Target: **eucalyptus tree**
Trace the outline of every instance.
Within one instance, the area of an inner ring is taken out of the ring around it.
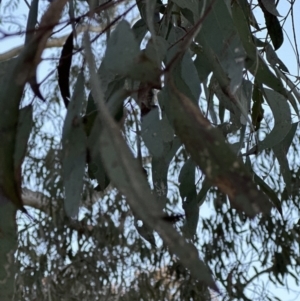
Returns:
[[[0,284],[0,300],[214,300],[281,300],[266,283],[270,280],[273,286],[288,286],[292,278],[298,286],[299,261],[298,138],[298,111],[300,98],[297,82],[300,76],[291,73],[276,51],[285,45],[284,31],[290,23],[292,28],[287,35],[295,50],[295,59],[299,69],[297,38],[294,25],[294,1],[288,2],[289,8],[283,18],[275,0],[195,1],[170,0],[102,1],[56,0],[46,4],[36,0],[28,4],[27,26],[13,34],[3,30],[3,40],[11,35],[25,35],[24,45],[1,54],[0,95],[0,206],[1,253]],[[42,82],[36,69],[44,65]],[[208,204],[212,205],[209,213],[203,214]]]

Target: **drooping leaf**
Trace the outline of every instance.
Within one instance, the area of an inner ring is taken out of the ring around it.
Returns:
[[[280,171],[284,180],[286,187],[287,192],[290,194],[291,192],[291,185],[292,177],[288,161],[287,156],[288,151],[296,132],[299,122],[295,122],[297,123],[293,123],[290,130],[284,139],[280,143],[273,147],[273,150],[276,157],[279,163],[280,167]]]
[[[168,172],[170,163],[173,158],[180,147],[181,143],[177,137],[172,141],[164,143],[164,149],[162,155],[159,157],[152,157],[152,180],[154,188],[155,195],[158,203],[161,209],[164,209],[167,201],[168,185]]]
[[[272,188],[262,179],[256,174],[254,172],[254,182],[259,185],[260,189],[268,196],[274,206],[278,211],[282,216],[282,209],[281,202],[276,194]]]
[[[179,188],[180,194],[182,199],[188,198],[189,194],[194,196],[196,192],[195,179],[195,167],[196,169],[195,163],[191,160],[193,159],[188,159],[185,163],[181,169],[178,179],[179,183]]]
[[[200,3],[197,1],[193,0],[189,1],[181,0],[172,0],[172,2],[173,2],[181,8],[183,9],[187,9],[194,14],[194,20],[198,17],[199,13],[199,7]],[[193,25],[193,22],[192,23]]]
[[[197,201],[199,208],[204,202],[205,198],[207,194],[207,193],[212,186],[210,181],[209,181],[206,176],[204,180],[203,180],[201,189],[198,194],[197,197]]]
[[[171,75],[167,81],[166,90],[168,94],[168,99],[171,104],[168,118],[172,123],[176,133],[185,145],[192,158],[206,175],[209,180],[223,192],[227,194],[233,207],[237,209],[245,212],[248,216],[252,217],[259,212],[269,212],[271,205],[264,195],[253,185],[250,174],[247,171],[242,161],[237,158],[225,141],[224,137],[218,129],[212,127],[210,123],[202,114],[198,107],[193,104],[190,100],[177,90],[172,81]]]
[[[148,30],[147,26],[144,20],[142,19],[140,19],[133,25],[132,30],[135,36],[135,38],[138,44],[140,45],[140,44],[144,38]]]
[[[45,102],[45,100],[40,91],[40,84],[37,83],[37,78],[36,74],[32,76],[28,81],[28,84],[29,82],[31,88],[35,95],[36,96],[40,99]]]
[[[260,129],[260,125],[262,120],[264,116],[264,110],[262,106],[263,102],[264,102],[263,97],[262,91],[262,87],[255,81],[252,97],[253,101],[252,109],[251,111],[252,123],[255,128],[256,131]]]
[[[1,76],[2,82],[0,86],[0,111],[5,118],[0,118],[0,140],[2,144],[0,148],[0,186],[1,194],[14,204],[19,209],[26,212],[22,204],[21,193],[21,184],[19,178],[19,172],[14,169],[14,163],[15,143],[17,132],[17,128],[19,113],[19,106],[22,96],[25,84],[31,80],[36,78],[36,69],[41,59],[41,55],[46,45],[48,38],[51,34],[54,27],[59,20],[64,6],[67,0],[61,0],[51,4],[43,16],[40,23],[41,28],[46,28],[42,31],[37,31],[24,48],[17,59],[3,62],[1,70],[7,70],[5,77]]]
[[[157,157],[161,156],[162,153],[164,148],[164,143],[161,134],[161,127],[159,118],[159,114],[158,107],[157,107],[153,109],[147,114],[147,115],[143,117],[142,121],[141,130],[141,135],[147,147],[152,155]]]
[[[280,15],[276,7],[276,5],[275,0],[260,0],[260,5],[263,5],[264,9],[268,11],[271,14],[277,17],[281,16]]]
[[[157,88],[160,88],[160,65],[157,61],[150,58],[143,52],[140,51],[140,47],[128,22],[124,21],[121,21],[113,32],[107,44],[107,47],[104,58],[107,69],[119,75],[131,77],[133,79],[148,83]]]
[[[97,115],[95,111],[95,118],[92,124],[92,129],[88,138],[88,148],[90,152],[91,160],[89,164],[89,172],[92,173],[93,177],[97,179],[98,184],[97,189],[99,191],[104,191],[109,184],[110,180],[105,170],[103,162],[101,157],[99,153],[100,143],[99,138],[99,133],[102,129],[102,125],[98,122],[96,122]],[[107,101],[107,105],[110,113],[117,122],[118,120],[118,116],[121,109],[123,112],[123,105],[124,99],[128,96],[127,91],[122,89],[116,91]],[[93,103],[89,107],[93,112],[96,108],[92,97],[88,99]]]
[[[244,67],[245,51],[237,30],[227,6],[224,0],[219,1],[215,1],[212,5],[211,11],[204,20],[200,31],[196,39],[204,49],[208,47],[217,58],[219,62],[230,81],[230,91],[233,92],[240,86],[242,79],[242,72]]]
[[[21,169],[21,167],[22,163],[27,151],[27,145],[32,128],[33,124],[33,110],[32,105],[29,105],[19,110],[19,117],[17,131],[15,147],[14,160],[14,165],[16,170]]]
[[[58,83],[64,103],[66,108],[67,108],[70,100],[70,92],[69,88],[70,84],[69,80],[70,74],[70,69],[72,61],[73,49],[73,32],[72,32],[67,39],[62,49],[62,50],[59,62],[57,69],[58,73]]]
[[[17,134],[19,115],[19,105],[23,94],[24,84],[19,85],[16,81],[18,71],[15,67],[21,64],[17,59],[12,59],[0,63],[0,111],[2,115],[0,119],[0,139],[1,143],[0,148],[0,190],[1,198],[11,202],[20,210],[25,211],[21,197],[21,188],[20,169],[15,170],[15,162],[14,157],[16,145],[15,145]]]
[[[0,299],[4,301],[12,300],[15,290],[15,276],[18,270],[15,261],[15,252],[17,251],[18,241],[17,233],[16,229],[17,225],[15,215],[16,217],[16,208],[9,200],[7,203],[3,203],[2,197],[3,197],[1,190],[0,191],[0,233],[1,231],[0,240],[0,277],[1,281],[0,286],[1,287],[0,294]]]
[[[289,73],[289,71],[287,67],[285,65],[279,58],[274,50],[270,44],[265,45],[266,57],[269,63],[270,63],[272,67],[276,67],[278,65],[281,70],[285,72]]]
[[[245,61],[245,67],[254,75],[256,79],[259,83],[264,84],[273,89],[282,95],[286,95],[286,91],[283,86],[279,79],[271,72],[266,64],[257,51],[256,47],[253,41],[249,23],[245,14],[240,5],[238,1],[233,1],[231,6],[232,10],[232,15],[236,28],[238,31],[243,44],[245,50],[247,54],[247,57]]]
[[[279,49],[283,43],[284,40],[282,28],[279,21],[277,17],[272,14],[270,14],[267,10],[263,10],[267,28],[269,34],[275,50]]]
[[[196,103],[198,103],[201,91],[200,86],[198,73],[193,60],[189,52],[186,52],[180,60],[180,64],[177,64],[173,69],[174,81],[177,87],[180,91],[186,95]],[[165,63],[168,64],[173,60],[179,50],[178,41],[184,36],[185,32],[181,28],[173,27],[170,32],[168,40],[170,46],[166,58]]]
[[[272,111],[274,118],[274,127],[271,131],[265,138],[264,140],[259,143],[258,148],[259,152],[267,148],[271,148],[275,146],[281,142],[287,135],[291,128],[291,113],[289,105],[284,97],[278,93],[272,90],[266,88],[262,91],[264,91],[265,97]],[[248,153],[252,153],[257,149],[256,145],[255,147],[251,148]]]
[[[247,18],[249,21],[250,25],[254,27],[256,30],[260,30],[260,28],[257,22],[250,5],[248,1],[246,0],[239,0],[238,3],[240,6],[242,10],[244,15],[248,17]]]
[[[121,21],[116,28],[112,33],[111,38],[108,40],[107,47],[105,54],[105,60],[107,64],[107,68],[118,74],[124,75],[129,73],[131,68],[136,61],[139,55],[140,51],[139,45],[135,37],[133,32],[130,27],[129,23],[125,21]]]
[[[168,246],[171,252],[178,256],[184,266],[190,270],[192,275],[213,289],[218,290],[208,269],[205,265],[199,258],[198,253],[193,245],[188,243],[178,234],[174,228],[162,219],[162,212],[155,198],[151,192],[148,184],[144,176],[139,162],[133,156],[122,136],[117,125],[111,117],[109,112],[105,106],[103,99],[103,93],[99,87],[94,68],[94,62],[87,34],[85,38],[87,58],[91,75],[91,83],[95,99],[100,100],[98,101],[100,119],[104,127],[100,134],[100,151],[102,159],[109,176],[120,191],[127,197],[127,201],[138,217],[149,227],[157,232]]]
[[[202,82],[206,80],[212,71],[211,64],[210,66],[209,62],[203,52],[201,50],[201,53],[198,53],[196,59],[194,60],[194,64],[196,68],[200,82]]]
[[[186,222],[185,227],[187,231],[185,231],[189,238],[193,238],[196,233],[199,217],[199,205],[197,201],[197,195],[195,181],[195,169],[196,167],[194,162],[190,159],[188,159],[183,166],[180,172],[178,180],[180,184],[179,189],[183,204],[183,208],[185,212]]]
[[[35,27],[37,23],[38,12],[38,8],[39,0],[33,0],[31,3],[28,17],[27,21],[26,32],[25,41],[25,45],[27,45],[33,35],[34,35]]]
[[[83,187],[83,181],[86,158],[86,137],[80,115],[82,111],[82,107],[84,102],[84,77],[82,71],[78,77],[73,95],[69,105],[63,129],[63,135],[62,139],[63,149],[63,156],[62,160],[63,170],[63,179],[65,190],[65,200],[64,204],[66,213],[69,217],[73,217],[77,215],[81,199],[81,195]]]

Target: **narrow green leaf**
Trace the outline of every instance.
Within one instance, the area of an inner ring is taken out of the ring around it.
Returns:
[[[66,108],[67,108],[70,100],[70,92],[69,88],[70,84],[69,82],[70,72],[71,62],[72,64],[73,49],[74,45],[73,44],[73,31],[68,37],[62,49],[62,50],[59,62],[57,69],[58,73],[58,83],[63,100]]]
[[[31,38],[34,34],[35,30],[35,27],[37,23],[38,12],[38,8],[39,0],[32,0],[30,7],[29,13],[27,21],[26,32],[25,41],[25,45],[27,45]]]
[[[268,133],[264,140],[259,143],[258,148],[259,152],[267,148],[271,148],[275,146],[281,142],[287,135],[291,128],[291,114],[290,107],[285,97],[278,93],[272,90],[266,88],[262,91],[264,91],[265,97],[272,111],[274,118],[274,127],[269,134]],[[248,151],[251,153],[257,149],[254,147]]]
[[[297,123],[293,123],[290,130],[284,139],[280,143],[273,147],[273,150],[276,157],[279,163],[280,167],[280,171],[284,179],[287,191],[290,195],[291,191],[291,186],[292,176],[287,158],[287,154],[290,146],[295,135],[299,122],[295,122]]]
[[[108,41],[106,50],[105,55],[105,60],[107,68],[117,74],[128,74],[131,67],[135,62],[140,52],[139,45],[127,21],[121,21],[116,28],[112,33],[110,38]]]
[[[160,157],[163,152],[164,147],[161,132],[161,127],[159,118],[159,114],[158,107],[152,109],[147,115],[143,117],[142,121],[141,130],[141,135],[147,147],[152,155],[156,157]]]
[[[206,195],[207,195],[207,193],[212,186],[210,181],[209,181],[206,176],[204,180],[203,180],[201,189],[198,194],[197,197],[197,202],[199,207],[204,203]]]
[[[184,266],[190,270],[193,276],[213,289],[219,291],[207,267],[199,258],[198,252],[194,245],[187,243],[184,238],[179,235],[173,227],[162,219],[162,212],[157,201],[151,192],[139,162],[135,159],[123,138],[118,127],[110,115],[103,100],[103,93],[100,88],[94,69],[94,62],[91,49],[90,42],[87,35],[85,35],[86,55],[91,75],[91,82],[94,99],[98,99],[99,114],[104,127],[100,134],[100,151],[103,162],[110,177],[118,189],[127,197],[127,201],[138,217],[148,226],[156,231],[167,245],[172,253],[178,256]]]
[[[277,10],[275,0],[260,0],[259,3],[260,1],[263,5],[265,10],[266,10],[271,14],[278,17],[280,16],[279,12]]]
[[[77,216],[81,199],[81,195],[83,187],[83,180],[85,168],[86,156],[86,136],[80,116],[82,111],[82,107],[84,102],[84,77],[82,71],[78,77],[73,95],[69,105],[63,129],[63,135],[62,139],[63,149],[63,157],[62,161],[63,169],[63,180],[65,188],[65,202],[64,202],[66,214],[71,217]]]
[[[254,182],[259,185],[259,186],[264,193],[269,197],[272,203],[277,210],[282,216],[282,209],[281,202],[276,194],[273,189],[271,189],[267,183],[256,174],[254,172]]]
[[[251,114],[252,119],[252,123],[255,128],[256,131],[260,129],[260,125],[262,120],[264,116],[264,110],[262,105],[264,101],[262,91],[262,87],[255,80],[254,87],[252,96],[253,102]]]
[[[283,43],[284,40],[282,28],[280,23],[277,17],[265,10],[264,11],[264,15],[268,32],[269,34],[275,50],[279,49]]]
[[[191,160],[193,159],[188,159],[185,163],[181,169],[178,179],[179,183],[179,189],[181,197],[183,200],[191,194],[193,194],[196,192],[195,179],[195,167],[196,169],[195,163]]]
[[[0,241],[0,300],[5,301],[10,301],[14,299],[15,289],[15,276],[18,271],[17,266],[15,263],[15,255],[17,251],[18,241],[17,233],[16,216],[16,209],[14,205],[9,202],[5,204],[2,201],[2,194],[0,189],[0,231],[1,229]]]
[[[20,108],[19,115],[18,126],[17,131],[15,147],[14,159],[14,163],[15,169],[20,169],[24,158],[26,154],[27,150],[27,145],[32,128],[33,124],[33,110],[32,105],[29,105],[25,107],[21,109]]]
[[[196,68],[200,82],[202,83],[203,82],[207,79],[209,75],[212,71],[212,68],[203,52],[199,53],[198,52],[196,59],[194,60],[194,64]]]
[[[246,68],[256,77],[256,80],[262,84],[264,84],[278,92],[283,95],[286,95],[286,91],[283,86],[279,79],[271,72],[266,64],[257,51],[257,49],[253,41],[251,32],[249,22],[245,14],[238,1],[232,1],[232,15],[235,25],[243,44],[245,51],[246,49],[247,57],[245,63]]]
[[[162,155],[159,157],[152,157],[152,180],[154,188],[155,195],[158,203],[161,209],[164,209],[167,201],[168,185],[168,172],[170,163],[178,150],[182,144],[177,137],[175,139],[167,143],[164,143],[164,149]]]
[[[178,180],[180,184],[179,187],[180,194],[181,196],[186,219],[185,230],[186,235],[190,238],[193,238],[196,233],[199,217],[199,205],[197,201],[197,195],[195,181],[195,170],[196,166],[192,159],[188,159],[183,166],[180,172]]]
[[[203,48],[209,47],[217,58],[226,74],[230,80],[230,91],[234,92],[240,85],[242,80],[242,72],[244,67],[245,51],[237,30],[227,6],[224,0],[218,0],[213,3],[212,10],[204,20],[200,31],[196,39]]]
[[[22,63],[16,59],[12,59],[0,63],[0,111],[2,115],[0,119],[0,139],[1,143],[0,148],[0,192],[2,189],[4,197],[14,203],[17,208],[23,210],[21,195],[21,184],[20,169],[16,173],[15,166],[14,156],[16,149],[15,141],[16,142],[18,122],[19,118],[19,105],[23,94],[24,84],[17,84],[16,79],[19,71],[17,70],[16,66],[20,67]]]
[[[224,193],[228,195],[233,207],[237,209],[245,212],[248,216],[252,217],[259,212],[269,212],[271,206],[269,202],[265,197],[255,186],[252,182],[250,174],[247,171],[242,161],[235,156],[226,142],[222,134],[217,128],[213,128],[207,119],[202,114],[199,108],[177,90],[172,81],[170,76],[167,81],[166,88],[168,95],[167,99],[171,103],[168,118],[174,126],[175,132],[184,144],[191,155],[191,157],[198,165],[212,183],[218,187]]]
[[[148,30],[147,26],[144,20],[143,19],[140,19],[133,25],[132,29],[133,33],[138,44],[140,45],[146,34]]]

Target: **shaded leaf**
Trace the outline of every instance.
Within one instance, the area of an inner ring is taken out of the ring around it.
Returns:
[[[259,83],[264,84],[278,92],[283,95],[287,94],[280,80],[271,72],[266,64],[257,51],[257,49],[253,41],[249,23],[246,16],[243,11],[238,1],[232,1],[232,15],[236,28],[238,31],[244,47],[247,53],[247,57],[245,61],[245,65],[248,70],[254,75],[256,79]]]
[[[3,70],[8,70],[5,77],[6,83],[1,82],[0,97],[0,111],[6,118],[0,118],[0,140],[2,144],[0,148],[0,178],[0,189],[5,197],[15,204],[16,207],[26,212],[22,204],[21,194],[20,177],[19,173],[14,168],[14,159],[15,141],[17,133],[17,128],[19,112],[19,106],[22,96],[24,88],[26,82],[36,78],[36,69],[41,59],[41,55],[46,46],[47,41],[59,19],[62,11],[67,0],[56,1],[49,6],[47,10],[41,18],[40,27],[46,29],[42,31],[37,31],[24,48],[17,59],[3,62],[8,65],[2,65]]]
[[[258,148],[259,152],[267,148],[271,148],[276,145],[280,143],[287,135],[291,128],[291,116],[290,107],[286,100],[283,96],[276,92],[272,90],[266,88],[262,91],[264,91],[265,97],[272,111],[274,118],[274,127],[269,134],[268,133],[264,140],[259,143]],[[249,150],[248,154],[256,151],[257,147],[255,146]]]
[[[254,87],[252,97],[253,100],[252,111],[251,110],[252,123],[255,128],[256,131],[260,129],[260,125],[262,120],[264,116],[264,110],[262,105],[264,101],[262,92],[262,88],[255,80]]]
[[[275,0],[260,0],[260,5],[263,5],[264,9],[268,11],[271,14],[278,17],[280,16],[279,12],[277,10]]]
[[[213,128],[207,119],[202,114],[199,108],[192,103],[192,102],[176,89],[170,77],[168,77],[166,88],[168,95],[168,101],[172,103],[168,118],[172,123],[176,133],[185,145],[192,158],[206,175],[209,180],[223,192],[227,194],[233,207],[244,212],[251,217],[260,212],[269,212],[271,206],[269,202],[265,197],[255,186],[252,182],[251,177],[241,160],[237,158],[225,141],[223,135],[217,128]]]
[[[264,15],[268,32],[269,34],[275,50],[279,49],[281,45],[282,45],[284,40],[282,28],[279,21],[277,17],[265,10],[264,11]]]
[[[178,180],[180,184],[179,189],[183,204],[183,208],[185,212],[186,220],[185,229],[186,227],[186,235],[192,239],[196,233],[199,217],[199,205],[197,201],[197,195],[195,181],[195,170],[196,166],[192,159],[188,159],[183,166],[180,172]]]
[[[169,248],[171,252],[177,255],[180,259],[183,265],[191,271],[192,275],[213,289],[218,290],[213,280],[208,269],[205,265],[199,258],[196,248],[191,244],[185,242],[184,238],[179,235],[172,226],[161,218],[162,212],[159,208],[159,206],[151,193],[146,180],[143,175],[138,162],[133,158],[132,154],[128,148],[119,131],[114,125],[105,123],[107,128],[102,131],[100,139],[101,143],[101,155],[104,161],[108,173],[113,182],[123,194],[127,196],[127,201],[134,210],[140,219],[150,227],[157,231]]]
[[[178,179],[179,183],[179,189],[181,197],[184,201],[184,199],[189,197],[189,195],[193,195],[194,196],[196,192],[195,179],[195,167],[196,169],[195,163],[191,160],[193,159],[188,159],[185,163],[181,169]]]
[[[33,110],[32,105],[29,105],[25,107],[21,109],[20,108],[19,115],[18,126],[17,131],[15,147],[14,160],[14,165],[16,169],[21,169],[21,167],[22,163],[27,151],[27,145],[32,128],[33,124]]]
[[[34,34],[35,30],[35,27],[37,23],[38,13],[38,8],[39,0],[32,0],[31,3],[28,17],[27,21],[26,32],[25,40],[25,44],[26,46]]]
[[[168,246],[171,252],[178,256],[184,266],[190,270],[193,276],[204,283],[208,286],[218,291],[218,289],[207,267],[199,258],[197,250],[193,245],[188,243],[177,233],[175,229],[161,218],[163,215],[158,203],[151,191],[143,173],[139,162],[133,156],[122,136],[117,125],[113,120],[103,101],[103,93],[99,87],[94,68],[94,62],[90,44],[87,34],[85,37],[86,51],[86,55],[89,65],[91,77],[91,83],[95,99],[99,100],[98,105],[101,121],[104,127],[100,134],[100,153],[110,178],[116,186],[127,198],[127,202],[138,217],[149,227],[157,232]]]
[[[18,240],[16,228],[17,226],[15,215],[16,217],[16,207],[10,202],[5,204],[1,201],[3,196],[0,188],[0,233],[1,231],[0,240],[0,277],[1,281],[0,286],[1,287],[0,294],[0,299],[4,301],[11,300],[15,290],[15,276],[18,271],[17,265],[14,264],[15,260],[15,252],[17,252]]]
[[[91,110],[94,120],[90,121],[92,128],[90,134],[88,138],[88,148],[90,151],[91,161],[88,166],[90,175],[97,179],[98,184],[97,189],[99,191],[104,191],[109,184],[110,180],[105,170],[103,162],[101,157],[99,153],[100,143],[99,139],[98,139],[102,126],[99,122],[96,122],[97,118],[96,107],[93,99],[90,94],[88,105],[88,109]],[[110,112],[116,121],[118,121],[118,115],[121,109],[123,112],[123,104],[124,100],[127,96],[127,91],[122,89],[116,91],[107,101],[107,105]]]
[[[200,82],[204,82],[212,71],[211,64],[210,66],[209,62],[203,52],[199,53],[198,52],[196,59],[194,60],[194,64],[196,68]]]
[[[17,60],[19,59],[12,59],[0,63],[0,111],[2,115],[0,119],[0,139],[1,143],[0,148],[0,192],[2,200],[11,201],[20,210],[25,211],[21,197],[21,185],[20,168],[15,169],[15,161],[14,156],[16,148],[15,142],[16,142],[19,118],[19,105],[23,94],[24,84],[20,85],[15,81],[19,70],[15,67],[23,63]]]
[[[204,203],[206,195],[207,195],[207,193],[212,186],[210,181],[209,181],[206,176],[204,180],[203,179],[201,190],[199,192],[197,196],[197,200],[198,206],[200,206]]]
[[[65,190],[65,202],[64,202],[66,214],[70,217],[75,217],[78,213],[79,206],[81,199],[81,195],[83,187],[83,181],[86,158],[86,137],[80,117],[84,100],[84,77],[82,71],[78,77],[73,95],[69,105],[63,129],[63,138],[62,136],[63,152],[62,164],[63,166],[63,179]]]
[[[34,92],[35,96],[36,96],[41,99],[41,100],[45,102],[45,100],[40,91],[40,84],[37,83],[37,79],[35,74],[34,76],[29,79],[28,81],[33,92]]]
[[[138,44],[140,45],[140,44],[144,38],[148,30],[147,26],[144,20],[142,19],[140,19],[133,25],[132,30],[135,36],[135,38]]]
[[[282,209],[281,202],[278,197],[277,195],[272,188],[270,188],[268,184],[256,174],[254,172],[254,182],[259,185],[260,189],[268,196],[274,206],[278,211],[282,216]]]
[[[58,83],[64,103],[66,108],[67,108],[69,103],[70,97],[70,92],[69,88],[70,84],[69,81],[70,73],[70,69],[72,61],[73,49],[74,45],[73,44],[73,32],[72,32],[67,39],[62,49],[58,67],[57,66],[58,76]]]
[[[280,167],[280,171],[283,177],[286,187],[288,193],[290,194],[291,192],[291,185],[292,177],[287,158],[287,154],[290,146],[295,135],[299,122],[295,122],[297,123],[293,123],[290,130],[286,136],[281,142],[275,146],[273,148],[274,153],[279,163]]]
[[[266,57],[268,61],[272,66],[272,67],[276,67],[278,63],[279,68],[283,71],[289,73],[289,71],[285,65],[278,57],[276,53],[270,44],[267,44],[265,47],[266,53]]]
[[[161,128],[160,124],[158,107],[156,107],[151,110],[147,115],[143,117],[142,121],[141,130],[141,135],[147,147],[152,155],[158,157],[162,154],[164,146],[163,144],[163,140],[161,136]]]
[[[116,28],[112,33],[111,37],[108,41],[106,50],[105,55],[105,60],[107,64],[107,68],[111,70],[117,74],[128,74],[131,67],[135,62],[140,52],[139,45],[130,27],[129,23],[125,21],[121,21]]]
[[[245,52],[236,27],[232,20],[231,15],[224,0],[213,2],[212,10],[204,20],[200,31],[196,39],[204,49],[207,47],[214,53],[223,69],[230,81],[230,91],[233,92],[240,86],[242,79],[242,73],[244,66]]]
[[[168,174],[169,166],[171,161],[182,144],[178,138],[175,138],[174,140],[164,144],[164,149],[162,155],[159,157],[152,157],[152,180],[154,188],[155,195],[158,203],[161,209],[164,209],[167,201],[168,185]]]

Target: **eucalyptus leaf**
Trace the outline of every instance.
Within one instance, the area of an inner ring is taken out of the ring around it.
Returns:
[[[260,0],[266,10],[271,14],[275,16],[279,17],[280,15],[276,7],[276,5],[275,0]]]
[[[143,116],[141,130],[141,135],[147,147],[152,155],[158,157],[162,154],[164,146],[162,137],[161,133],[161,129],[159,117],[158,107],[157,107],[153,109],[144,117]]]
[[[287,94],[280,80],[271,72],[266,64],[258,52],[252,38],[249,22],[245,14],[238,1],[234,1],[232,4],[232,15],[235,25],[247,54],[247,58],[245,61],[245,67],[255,76],[256,80],[262,84],[264,84],[273,89],[279,93],[285,96]]]
[[[242,73],[244,66],[244,61],[246,54],[241,40],[236,27],[233,21],[227,5],[224,0],[220,0],[213,3],[211,11],[206,17],[203,22],[202,27],[196,39],[203,47],[209,47],[217,58],[224,71],[230,79],[230,88],[231,92],[235,92],[240,85],[242,80]]]
[[[24,158],[26,154],[27,150],[27,145],[29,138],[33,125],[33,109],[32,105],[29,105],[19,110],[19,114],[18,125],[15,146],[14,161],[14,165],[16,169],[20,169]]]
[[[268,133],[264,140],[259,143],[258,148],[259,152],[267,148],[271,148],[275,146],[281,142],[286,136],[290,130],[292,125],[291,124],[291,114],[290,107],[285,97],[274,91],[266,88],[263,89],[265,97],[272,111],[274,118],[274,123],[275,121],[274,127],[269,134]],[[257,149],[254,147],[247,153],[252,153]]]
[[[291,195],[291,186],[292,176],[289,165],[287,157],[288,151],[296,132],[299,122],[294,122],[296,123],[293,123],[290,130],[286,136],[281,142],[281,143],[273,147],[273,150],[276,157],[279,163],[280,167],[280,171],[284,180],[286,187],[287,192]]]
[[[167,95],[166,99],[171,103],[169,113],[168,118],[173,125],[176,133],[185,145],[192,158],[198,165],[212,183],[220,188],[220,190],[228,195],[233,207],[243,211],[249,216],[253,216],[260,211],[265,212],[269,212],[271,205],[262,193],[256,189],[251,180],[251,176],[247,172],[243,163],[230,149],[220,131],[212,126],[208,120],[204,117],[198,107],[190,100],[178,90],[174,84],[170,75],[167,80],[166,91]]]
[[[69,217],[73,217],[77,215],[81,199],[81,195],[83,188],[83,180],[85,168],[86,156],[86,144],[87,146],[86,135],[80,117],[84,101],[84,77],[82,71],[78,77],[73,95],[69,105],[63,129],[62,143],[63,145],[63,156],[62,160],[63,170],[63,179],[65,190],[65,199],[64,204],[66,213]]]

